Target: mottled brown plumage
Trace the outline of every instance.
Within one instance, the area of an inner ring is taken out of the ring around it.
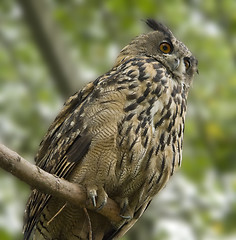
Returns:
[[[86,86],[67,101],[64,107],[51,126],[41,144],[36,159],[36,164],[41,168],[60,177],[86,186],[89,203],[100,209],[106,203],[107,195],[121,206],[121,214],[124,220],[120,223],[111,223],[97,212],[76,208],[57,199],[34,190],[29,199],[25,215],[24,239],[51,240],[64,240],[87,239],[92,235],[92,239],[101,239],[105,240],[119,238],[133,225],[142,214],[152,199],[165,185],[168,179],[181,164],[184,126],[188,91],[194,74],[197,70],[197,61],[183,43],[177,40],[165,26],[152,20],[147,20],[147,24],[155,31],[137,37],[121,51],[113,68],[105,74]]]

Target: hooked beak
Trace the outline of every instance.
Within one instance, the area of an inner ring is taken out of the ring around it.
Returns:
[[[177,69],[179,67],[180,63],[180,59],[179,58],[175,58],[173,62],[171,67],[173,71]]]

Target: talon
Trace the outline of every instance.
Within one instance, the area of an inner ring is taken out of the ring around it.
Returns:
[[[91,186],[87,186],[87,188],[88,206],[92,204],[92,205],[95,209],[95,210],[99,211],[100,210],[106,205],[108,196],[107,195],[105,191],[102,187],[98,187],[93,185]]]
[[[97,205],[96,203],[97,191],[94,189],[91,190],[89,190],[89,194],[88,194],[90,199],[92,200],[92,203],[95,208]]]
[[[94,196],[91,197],[93,205],[95,208],[96,206],[96,197]]]
[[[132,219],[131,218],[131,216],[129,215],[125,216],[123,215],[119,215],[120,217],[126,220]]]
[[[106,205],[107,201],[106,201],[102,202],[102,204],[95,210],[99,211]]]
[[[98,190],[98,203],[100,203],[100,205],[97,209],[98,212],[100,210],[106,205],[108,196],[106,192],[105,192],[103,188],[102,188]]]
[[[120,217],[121,217],[126,220],[127,220],[131,219],[133,214],[132,213],[131,208],[130,210],[128,198],[124,198],[122,199],[117,199],[117,201],[119,204],[121,209],[120,212]]]
[[[127,211],[128,207],[128,200],[126,197],[121,203],[121,207],[120,216],[125,215],[123,214]]]

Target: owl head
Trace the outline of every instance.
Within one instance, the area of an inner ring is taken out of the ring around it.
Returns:
[[[190,83],[193,77],[194,73],[198,72],[197,66],[198,62],[197,60],[183,43],[175,38],[175,37],[172,33],[166,26],[151,19],[146,20],[146,22],[149,27],[154,30],[146,34],[143,34],[135,38],[130,44],[123,48],[118,57],[117,60],[119,63],[124,61],[132,57],[142,56],[146,56],[154,59],[163,65],[172,76],[172,78],[178,81],[185,81],[186,83]]]

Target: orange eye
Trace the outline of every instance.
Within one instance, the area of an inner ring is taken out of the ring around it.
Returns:
[[[185,58],[184,61],[185,67],[187,71],[190,66],[190,62],[188,58]]]
[[[172,45],[171,45],[167,42],[162,42],[159,47],[159,48],[162,52],[166,54],[171,53],[173,49],[172,50]]]

